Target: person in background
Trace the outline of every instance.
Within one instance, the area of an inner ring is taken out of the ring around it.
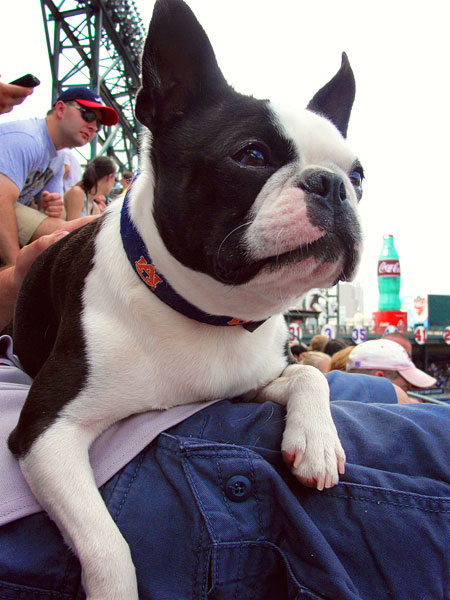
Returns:
[[[15,106],[21,104],[25,99],[33,93],[34,88],[30,87],[26,87],[9,84],[0,82],[0,114],[10,113]]]
[[[415,367],[405,349],[399,343],[383,338],[382,339],[366,341],[353,348],[349,355],[346,367],[347,372],[354,373],[363,373],[386,378],[406,392],[414,387],[417,388],[429,388],[435,385],[436,379]]]
[[[115,163],[110,157],[104,156],[98,156],[88,163],[83,174],[81,181],[74,186],[64,194],[64,201],[67,221],[78,218],[82,216],[94,214],[99,214],[106,205],[106,197],[113,187],[115,183],[115,179],[117,168]]]
[[[323,335],[315,335],[310,341],[310,343],[308,347],[308,350],[323,352],[324,349],[329,340],[329,338]]]
[[[68,190],[75,185],[81,180],[82,176],[82,171],[80,163],[71,150],[65,148],[64,153],[64,170],[63,183],[64,191]]]
[[[123,200],[127,192],[130,187],[133,177],[133,173],[129,170],[123,170],[121,176],[116,180],[116,184],[111,191],[109,197],[109,201],[112,202],[118,200],[120,201]]]
[[[303,342],[299,342],[290,346],[290,350],[292,354],[297,361],[300,361],[304,353],[308,351],[308,347]]]
[[[92,140],[102,124],[108,125],[115,124],[118,120],[118,114],[113,108],[103,105],[100,97],[88,88],[76,87],[62,93],[44,119],[32,119],[0,123],[0,261],[6,265],[14,264],[20,248],[39,237],[63,229],[65,221],[61,217],[64,206],[62,197],[63,191],[64,156],[61,150],[84,145]],[[37,198],[40,210],[31,207]]]
[[[323,352],[324,352],[330,356],[332,356],[337,352],[347,347],[347,343],[344,339],[340,338],[336,338],[328,341],[325,346],[323,350]]]
[[[329,368],[329,372],[335,370],[345,372],[348,359],[350,354],[354,348],[354,346],[348,346],[334,353],[331,357]]]
[[[403,334],[399,332],[388,333],[388,334],[384,335],[382,339],[386,339],[395,342],[399,344],[404,348],[410,359],[412,359],[412,345],[409,339]]]
[[[120,182],[122,186],[122,194],[125,194],[128,190],[132,182],[133,176],[132,172],[128,170],[123,170]]]
[[[450,391],[450,364],[445,362],[436,363],[432,362],[429,367],[428,371],[430,375],[436,378],[437,382],[437,387],[444,390],[444,392],[449,393]]]
[[[109,196],[105,196],[104,194],[100,194],[96,196],[94,200],[97,206],[100,213],[104,212],[109,202]]]
[[[331,357],[327,354],[322,352],[316,351],[309,351],[304,353],[299,364],[312,366],[316,368],[323,373],[328,372],[330,361],[331,363]]]

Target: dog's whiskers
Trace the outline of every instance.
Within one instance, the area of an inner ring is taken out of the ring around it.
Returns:
[[[280,253],[278,249],[279,240],[283,231],[281,227],[276,238],[275,249],[275,253],[276,261],[275,265],[277,269],[279,266],[279,261]],[[284,304],[285,299],[282,293],[282,291],[280,287],[278,290],[280,301]]]
[[[279,238],[280,238],[283,231],[283,230],[281,227],[277,235],[275,246],[276,261],[276,265],[278,268],[279,264],[279,257],[280,253],[278,249]]]
[[[241,228],[246,227],[251,224],[252,221],[249,221],[245,223],[240,225],[227,234],[220,244],[218,249],[217,252],[217,260],[219,264],[219,255],[223,246],[229,237]]]

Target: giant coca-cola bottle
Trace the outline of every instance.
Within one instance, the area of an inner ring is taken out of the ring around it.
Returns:
[[[394,242],[393,235],[384,235],[382,250],[379,258],[378,267],[379,311],[393,311],[401,309],[400,294],[400,289],[401,279],[399,258],[394,246]]]

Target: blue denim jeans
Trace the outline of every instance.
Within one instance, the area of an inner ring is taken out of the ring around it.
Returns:
[[[450,452],[449,407],[425,405],[368,404],[340,401],[332,403],[332,411],[347,457],[346,472],[337,487],[320,492],[300,486],[283,464],[279,449],[284,423],[284,408],[271,403],[259,405],[223,401],[211,406],[164,433],[101,488],[106,505],[130,545],[137,572],[141,600],[281,600],[285,599],[374,600],[446,600],[450,597],[449,574],[450,505],[449,460]],[[0,529],[0,599],[84,599],[77,559],[64,544],[56,527],[42,512],[9,524]]]

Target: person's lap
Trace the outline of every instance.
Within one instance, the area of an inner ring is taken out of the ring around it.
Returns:
[[[14,202],[14,207],[18,228],[18,237],[20,246],[24,246],[30,242],[35,232],[43,221],[48,217],[45,214],[36,209],[24,205],[18,202]]]
[[[109,510],[130,545],[138,574],[140,599],[229,598],[313,598],[383,600],[390,597],[400,600],[415,598],[448,599],[449,586],[447,541],[450,509],[448,408],[435,406],[371,404],[340,401],[332,403],[333,416],[348,457],[346,471],[337,487],[321,492],[301,487],[284,467],[279,450],[284,421],[284,408],[271,403],[259,405],[223,401],[208,407],[163,434],[101,488]],[[64,544],[56,527],[42,512],[9,524],[0,529],[0,598],[49,598],[82,598],[79,564]]]

